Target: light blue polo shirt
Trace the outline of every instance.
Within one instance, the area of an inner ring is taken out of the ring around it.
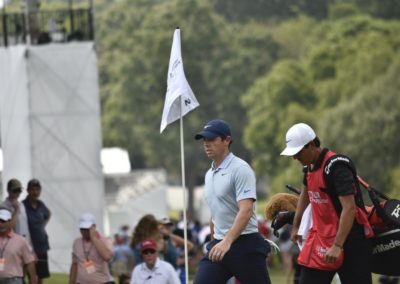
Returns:
[[[211,211],[211,216],[214,227],[214,239],[222,240],[232,226],[235,218],[239,210],[237,203],[241,200],[250,198],[256,201],[256,180],[254,172],[248,164],[243,160],[230,153],[216,170],[213,163],[211,167],[207,172],[205,178],[205,188],[204,197]],[[258,225],[256,216],[255,201],[253,204],[253,213],[247,225],[241,234],[248,234],[258,232]]]

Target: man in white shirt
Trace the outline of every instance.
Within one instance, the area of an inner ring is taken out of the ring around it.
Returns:
[[[10,211],[12,215],[12,218],[10,222],[12,228],[15,233],[20,235],[25,238],[30,246],[32,246],[32,244],[29,230],[28,223],[27,215],[25,210],[25,206],[20,202],[18,200],[21,194],[23,188],[21,182],[14,178],[8,181],[7,186],[7,190],[8,196],[4,201],[2,205],[4,207]]]
[[[133,270],[130,284],[181,284],[177,274],[172,265],[165,261],[159,259],[159,255],[157,249],[157,244],[155,240],[148,239],[141,242],[141,252],[143,263],[137,265]]]

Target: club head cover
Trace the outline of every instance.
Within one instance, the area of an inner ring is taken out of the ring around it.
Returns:
[[[391,199],[387,201],[386,202],[383,209],[387,218],[398,228],[400,228],[400,201],[395,199]]]
[[[276,237],[279,237],[279,233],[278,230],[287,224],[292,224],[295,212],[291,211],[280,211],[282,212],[278,212],[274,218],[271,224],[272,229],[273,227],[273,232]]]

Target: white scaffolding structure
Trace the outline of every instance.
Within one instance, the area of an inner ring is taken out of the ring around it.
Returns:
[[[3,181],[3,189],[10,178],[16,177],[25,185],[33,176],[42,182],[42,199],[53,213],[47,228],[51,248],[49,252],[50,268],[52,272],[68,272],[71,261],[71,250],[73,239],[79,235],[78,222],[79,216],[85,212],[92,212],[96,217],[98,229],[103,232],[104,208],[104,183],[100,164],[101,134],[97,60],[93,43],[71,43],[37,46],[13,46],[0,49],[0,111],[1,143],[4,158]]]

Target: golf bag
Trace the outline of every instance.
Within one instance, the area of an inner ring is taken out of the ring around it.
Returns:
[[[393,276],[400,276],[400,267],[398,261],[400,257],[400,224],[399,220],[400,214],[400,201],[389,198],[367,184],[360,181],[363,186],[368,189],[370,198],[373,204],[370,208],[369,216],[370,223],[376,235],[372,239],[372,272],[378,274]],[[380,196],[385,201],[379,201]]]
[[[324,177],[327,182],[328,176],[336,164],[342,164],[348,167],[352,172],[358,182],[357,187],[360,189],[359,183],[368,191],[369,197],[373,206],[364,206],[367,213],[369,222],[375,234],[371,239],[372,243],[372,267],[371,272],[378,274],[394,276],[400,276],[400,266],[398,262],[400,258],[400,201],[390,198],[372,187],[356,174],[355,168],[352,162],[348,157],[341,155],[334,155],[326,162],[326,166],[324,170]]]

